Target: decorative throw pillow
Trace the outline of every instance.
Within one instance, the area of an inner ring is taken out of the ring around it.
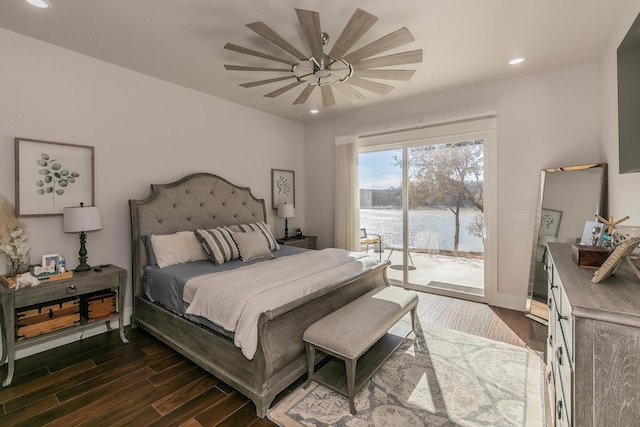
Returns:
[[[166,235],[152,235],[150,240],[156,262],[158,267],[163,268],[168,266],[207,259],[207,255],[202,246],[198,240],[191,231],[184,231]]]
[[[256,231],[261,233],[268,246],[271,251],[279,250],[280,248],[276,240],[271,232],[269,227],[266,223],[262,222],[258,222],[246,224],[234,225],[227,227],[234,232],[249,232]]]
[[[204,230],[206,229],[199,229],[195,231],[195,235],[200,242],[210,260],[216,265],[220,265],[227,261],[231,261],[240,257],[236,244],[232,237],[232,233],[229,229],[219,227],[219,228]]]
[[[273,256],[261,231],[251,231],[253,232],[233,233],[232,237],[237,245],[241,259],[246,262],[254,259],[268,257],[273,257]]]

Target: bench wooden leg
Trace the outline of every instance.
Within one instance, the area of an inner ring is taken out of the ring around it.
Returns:
[[[347,387],[350,407],[350,411],[352,415],[356,414],[354,399],[355,393],[355,381],[357,360],[346,359],[345,362],[347,381]]]
[[[308,388],[311,383],[314,373],[314,368],[315,350],[313,346],[305,341],[305,346],[307,358],[308,368],[308,378],[303,387],[304,389]]]

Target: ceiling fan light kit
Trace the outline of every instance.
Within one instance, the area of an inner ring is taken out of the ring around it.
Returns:
[[[254,56],[287,65],[289,67],[260,67],[224,64],[225,69],[232,71],[248,71],[288,73],[284,76],[239,84],[246,89],[282,81],[293,80],[283,86],[262,96],[275,98],[299,86],[305,85],[292,104],[297,105],[304,104],[309,98],[316,87],[320,87],[323,108],[336,104],[333,88],[354,104],[366,99],[354,86],[383,96],[392,90],[393,86],[373,81],[368,79],[409,81],[416,70],[380,69],[386,67],[422,62],[422,49],[375,57],[382,53],[414,41],[413,37],[407,28],[402,28],[372,42],[354,51],[348,52],[375,23],[378,18],[360,9],[355,11],[328,53],[324,53],[325,46],[330,43],[330,36],[322,31],[318,12],[300,9],[295,9],[311,55],[305,55],[261,21],[246,26],[296,59],[292,60],[250,49],[230,43],[225,44],[224,48],[242,54]]]

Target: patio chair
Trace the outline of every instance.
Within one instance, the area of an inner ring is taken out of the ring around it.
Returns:
[[[373,245],[375,250],[375,245],[378,245],[379,258],[379,262],[381,262],[382,252],[383,252],[382,245],[382,239],[381,235],[372,233],[370,234],[367,233],[366,228],[360,228],[360,244],[366,247],[365,251],[368,253],[369,245]]]

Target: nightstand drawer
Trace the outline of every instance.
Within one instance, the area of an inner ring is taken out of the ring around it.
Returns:
[[[300,239],[295,238],[287,239],[288,240],[280,239],[277,240],[279,244],[284,245],[307,249],[313,249],[313,250],[317,249],[317,236],[306,236]]]
[[[103,272],[92,274],[91,280],[86,280],[85,276],[89,273],[76,273],[73,278],[56,282],[44,283],[34,287],[24,289],[20,289],[15,292],[15,307],[17,308],[41,303],[45,302],[97,291],[112,287],[116,288],[118,284],[117,271],[110,273],[103,270]]]

